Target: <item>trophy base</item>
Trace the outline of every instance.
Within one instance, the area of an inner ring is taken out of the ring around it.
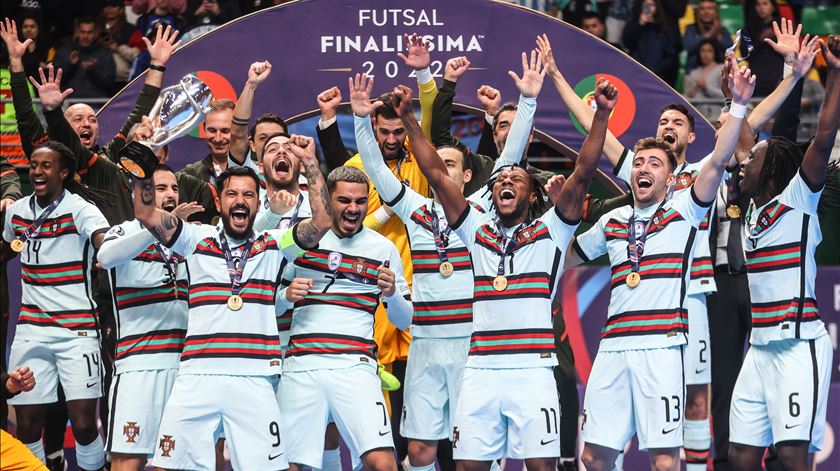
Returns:
[[[153,150],[149,147],[136,141],[132,141],[125,146],[120,152],[120,166],[133,176],[139,179],[146,179],[151,178],[155,168],[159,163],[158,159]]]

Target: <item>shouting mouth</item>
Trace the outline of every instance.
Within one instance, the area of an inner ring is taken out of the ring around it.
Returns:
[[[351,232],[357,228],[361,218],[361,213],[355,213],[345,212],[342,214],[341,221],[342,228],[346,231]]]
[[[93,135],[91,131],[89,130],[82,130],[79,134],[80,141],[85,145],[89,145],[91,143],[92,135]]]
[[[237,206],[231,210],[231,222],[237,226],[246,225],[250,214],[250,210],[246,207],[242,206]]]
[[[677,142],[676,134],[672,132],[667,132],[663,135],[662,139],[666,142],[670,144],[673,144]]]
[[[287,159],[283,158],[277,158],[274,163],[273,168],[275,172],[278,176],[282,174],[289,174],[291,167],[291,163]]]
[[[168,212],[172,212],[177,206],[177,203],[173,200],[168,200],[163,203],[162,208],[164,210]]]
[[[47,182],[46,178],[44,177],[33,177],[32,181],[33,189],[37,192],[41,192],[46,190]]]
[[[646,176],[641,176],[637,178],[637,186],[641,189],[647,189],[653,186],[653,180]]]

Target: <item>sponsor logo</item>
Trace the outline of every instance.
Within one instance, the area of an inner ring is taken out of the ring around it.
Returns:
[[[664,435],[664,434],[668,434],[668,433],[672,432],[678,428],[679,427],[675,427],[671,429],[667,429],[663,428],[661,433]]]
[[[273,455],[269,454],[268,456],[268,460],[273,460],[277,458],[278,458],[284,454],[285,453],[280,453],[276,455]]]
[[[800,426],[802,424],[795,424],[791,425],[789,424],[785,424],[785,429],[792,429]]]
[[[127,422],[123,429],[123,433],[126,437],[126,443],[136,443],[136,438],[140,433],[140,428],[136,422]]]
[[[391,433],[391,431],[381,432],[382,431],[378,432],[379,434],[379,436],[383,436],[387,435]]]
[[[328,267],[330,271],[335,271],[339,268],[342,261],[342,254],[338,252],[331,252],[328,256]]]
[[[86,383],[86,387],[89,388],[91,388],[99,384],[98,380],[93,382],[90,382]]]
[[[594,91],[598,80],[603,78],[609,80],[617,89],[619,93],[619,99],[610,117],[608,128],[617,138],[626,132],[634,121],[636,109],[636,104],[634,95],[630,87],[622,80],[614,75],[606,74],[595,74],[584,78],[574,86],[575,93],[589,106],[594,110],[596,106],[594,96]],[[570,117],[575,127],[580,133],[584,135],[588,134],[583,127],[574,116],[570,112]]]
[[[159,442],[159,447],[161,451],[162,456],[166,457],[170,457],[170,453],[175,449],[175,440],[173,440],[171,435],[163,435]]]
[[[544,446],[545,445],[549,444],[557,440],[557,438],[553,438],[555,439],[547,440],[547,441],[543,439],[544,440],[541,440],[540,444]]]
[[[695,369],[695,374],[700,374],[706,371],[706,369],[699,369],[701,370]]]

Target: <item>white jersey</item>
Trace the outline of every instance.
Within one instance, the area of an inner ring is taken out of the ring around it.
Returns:
[[[611,267],[611,293],[606,324],[602,330],[599,351],[617,351],[661,348],[685,344],[688,327],[688,314],[684,304],[689,278],[689,273],[700,225],[708,213],[709,205],[697,202],[692,191],[684,191],[661,204],[635,210],[635,218],[643,225],[650,222],[639,266],[640,283],[634,288],[627,285],[626,278],[632,270],[628,250],[630,229],[628,223],[634,212],[630,205],[617,208],[602,216],[594,226],[576,238],[574,248],[584,261],[592,260],[607,252]]]
[[[691,269],[691,280],[686,294],[694,294],[715,292],[714,269],[712,262],[709,241],[710,234],[709,227],[709,218],[715,214],[714,203],[710,208],[700,224],[695,242],[694,253]],[[685,162],[674,170],[676,181],[671,190],[671,198],[675,197],[682,193],[693,185],[705,160],[711,157],[711,153],[698,162],[694,163]],[[615,169],[616,176],[630,185],[632,164],[635,153],[631,149],[626,149]]]
[[[285,213],[281,215],[274,214],[270,209],[267,193],[267,189],[259,188],[259,203],[262,208],[257,215],[254,224],[254,230],[259,231],[273,229],[285,229],[289,227],[294,223],[312,216],[308,192],[309,191],[301,190],[298,195],[298,204]]]
[[[800,169],[781,194],[760,208],[756,208],[752,202],[746,214],[744,249],[746,254],[751,303],[752,323],[750,342],[755,345],[765,345],[769,342],[790,339],[814,339],[826,334],[826,330],[820,317],[815,294],[816,264],[814,256],[816,248],[822,239],[817,210],[822,190],[814,191],[809,188]]]
[[[185,343],[179,368],[182,373],[194,374],[251,375],[274,375],[280,373],[280,349],[274,311],[275,299],[281,264],[303,252],[294,238],[294,229],[257,232],[241,277],[241,297],[244,303],[239,311],[231,310],[226,303],[233,291],[225,257],[219,242],[220,228],[209,225],[197,225],[180,222],[172,242],[171,250],[186,257],[189,280],[189,318]],[[228,238],[233,257],[237,264],[241,256],[241,248],[245,241],[236,241]]]
[[[550,210],[538,219],[514,228],[504,228],[502,234],[491,216],[468,205],[464,212],[452,227],[468,248],[472,258],[474,278],[473,331],[471,337],[469,355],[466,366],[476,368],[524,368],[557,366],[551,317],[551,302],[557,290],[565,259],[565,251],[579,223],[563,221],[555,210]],[[512,245],[510,252],[505,256],[502,271],[507,283],[505,290],[497,291],[494,287],[494,280],[499,274],[500,262],[507,245]]]
[[[331,229],[321,240],[317,249],[306,251],[295,260],[283,277],[312,279],[313,285],[306,297],[294,305],[288,351],[285,356],[284,371],[302,371],[351,367],[363,363],[375,369],[377,347],[373,337],[374,314],[380,302],[381,290],[377,287],[378,269],[387,260],[395,274],[396,295],[409,298],[409,288],[404,278],[401,258],[392,242],[373,230],[364,228],[352,237],[339,238]],[[284,296],[279,296],[278,304],[286,301]]]
[[[91,266],[94,250],[92,243],[93,236],[108,230],[109,226],[99,209],[79,196],[64,189],[63,198],[20,253],[21,261],[22,295],[20,312],[15,335],[15,339],[51,342],[74,337],[97,337],[97,306],[91,295]],[[38,204],[33,194],[19,200],[7,208],[3,234],[4,242],[9,243],[22,234],[45,211]]]
[[[179,358],[184,345],[187,325],[189,288],[186,265],[183,257],[173,254],[163,244],[152,244],[128,262],[111,268],[109,272],[117,330],[117,343],[115,357],[116,374],[132,371],[168,369],[178,368]],[[136,219],[112,227],[106,235],[103,245],[146,230]],[[168,259],[168,266],[164,258]]]

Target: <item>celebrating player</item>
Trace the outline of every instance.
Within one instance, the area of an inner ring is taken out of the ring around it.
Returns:
[[[112,457],[111,470],[144,470],[147,458],[153,456],[157,442],[157,433],[164,408],[177,374],[179,357],[184,345],[188,312],[188,285],[187,272],[183,257],[174,254],[156,239],[135,219],[113,227],[107,233],[97,257],[101,266],[109,271],[115,313],[119,327],[115,358],[115,375],[110,388],[110,416],[107,448]],[[177,214],[175,209],[200,208],[196,203],[179,205],[179,189],[175,172],[162,164],[154,172],[155,207],[187,219],[187,214]]]
[[[691,189],[670,199],[666,197],[675,180],[676,154],[668,143],[658,138],[641,139],[635,147],[630,178],[634,204],[616,209],[603,216],[595,226],[577,238],[574,244],[575,254],[567,259],[568,266],[608,253],[612,269],[611,296],[607,320],[585,394],[583,433],[585,445],[581,458],[588,470],[612,470],[619,453],[635,432],[638,436],[640,449],[649,451],[652,469],[678,469],[683,425],[684,395],[683,350],[688,329],[687,311],[684,303],[698,229],[713,202],[725,168],[734,150],[747,103],[752,95],[755,79],[747,69],[739,71],[735,66],[729,78],[734,100],[730,118],[721,130],[713,153],[704,163]]]
[[[840,124],[840,38],[831,36],[820,45],[828,67],[825,99],[821,109],[815,138],[803,156],[798,146],[784,138],[772,137],[755,145],[749,157],[741,166],[741,193],[752,199],[745,218],[744,239],[751,299],[752,325],[749,349],[735,386],[731,409],[729,459],[736,470],[749,470],[758,468],[766,446],[775,445],[779,458],[785,469],[798,470],[808,469],[808,453],[822,449],[833,347],[818,311],[815,292],[816,265],[814,253],[822,238],[817,212],[818,204],[826,179],[828,161]]]
[[[229,168],[217,180],[223,227],[186,224],[171,214],[154,206],[153,181],[145,180],[135,183],[135,211],[138,220],[174,253],[187,257],[190,279],[188,328],[178,374],[161,422],[154,465],[166,469],[204,469],[216,466],[213,447],[220,430],[225,432],[235,469],[283,469],[287,467],[285,444],[281,439],[280,414],[271,379],[280,372],[280,351],[274,309],[277,282],[282,261],[291,260],[306,249],[314,247],[330,226],[330,213],[325,185],[314,156],[314,140],[301,136],[292,136],[291,145],[306,149],[305,176],[316,197],[312,200],[313,217],[300,222],[288,230],[271,230],[255,233],[252,229],[258,206],[259,177],[250,168]]]
[[[391,322],[400,329],[408,328],[412,313],[409,290],[403,274],[401,257],[392,243],[376,232],[363,226],[363,219],[367,211],[368,181],[364,173],[354,167],[342,166],[332,171],[328,178],[332,210],[332,230],[323,237],[317,249],[304,252],[284,275],[293,278],[289,287],[285,289],[285,299],[294,305],[289,346],[284,365],[279,392],[284,434],[286,438],[291,469],[296,470],[304,466],[321,467],[324,434],[330,414],[354,457],[359,457],[367,470],[396,470],[390,421],[377,374],[376,345],[373,339],[374,313],[381,299]]]
[[[30,394],[18,396],[9,401],[17,409],[17,436],[41,461],[45,459],[41,438],[46,412],[46,404],[57,402],[59,381],[64,390],[68,413],[76,442],[76,453],[79,467],[84,470],[99,470],[104,464],[103,443],[96,426],[96,403],[102,394],[96,304],[89,292],[92,255],[99,247],[109,226],[97,206],[107,204],[100,194],[78,184],[75,179],[77,163],[71,150],[55,141],[48,141],[35,149],[30,157],[29,178],[33,185],[33,194],[17,201],[7,208],[0,254],[5,262],[20,253],[22,269],[22,304],[9,361],[12,370],[22,365],[28,365],[39,380]]]

